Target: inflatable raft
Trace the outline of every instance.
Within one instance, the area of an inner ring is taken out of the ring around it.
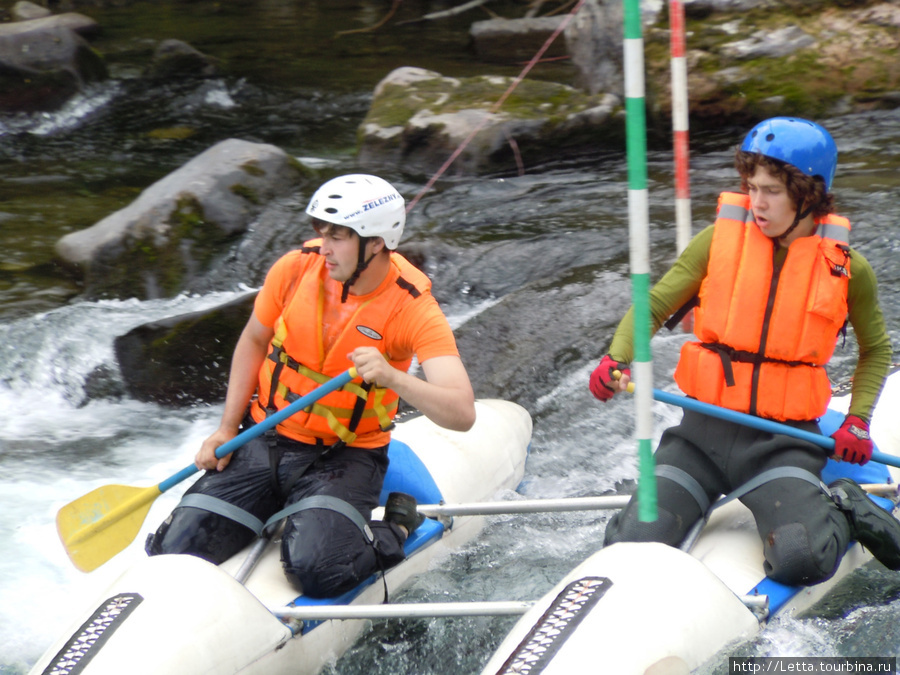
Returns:
[[[583,672],[587,663],[591,672],[621,675],[685,675],[704,664],[729,644],[751,638],[778,612],[805,610],[829,592],[845,575],[871,559],[870,553],[853,543],[833,578],[813,587],[790,587],[772,581],[763,575],[763,551],[751,512],[736,499],[715,510],[689,552],[656,543],[619,543],[600,550],[574,569],[520,618],[485,666],[481,675],[520,673],[551,675]],[[882,454],[900,456],[900,372],[890,375],[872,420],[871,433]],[[829,461],[821,478],[826,484],[845,475],[888,497],[872,497],[884,507],[894,512],[897,504],[896,470],[873,461],[862,467]],[[849,396],[835,397],[820,425],[825,436],[838,428],[849,404]]]
[[[266,545],[249,574],[247,563],[253,546],[218,567],[193,556],[165,555],[145,558],[121,575],[45,653],[30,672],[34,675],[178,675],[223,674],[299,675],[316,673],[339,657],[355,641],[368,623],[362,620],[301,621],[282,618],[285,608],[322,604],[339,605],[376,605],[411,581],[444,552],[468,542],[479,532],[482,517],[462,517],[451,519],[427,519],[406,542],[407,559],[383,575],[377,575],[344,596],[326,601],[307,599],[285,578],[281,567],[278,537]],[[471,430],[464,433],[442,429],[422,416],[398,422],[389,450],[390,464],[381,501],[393,490],[414,495],[420,504],[480,501],[493,497],[498,491],[515,489],[522,479],[533,424],[526,409],[500,399],[476,401],[477,421]]]

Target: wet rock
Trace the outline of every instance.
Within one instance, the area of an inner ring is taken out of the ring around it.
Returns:
[[[152,61],[146,72],[146,77],[156,80],[180,79],[194,77],[212,77],[218,73],[218,68],[214,59],[202,53],[187,43],[174,39],[161,41],[155,50]]]
[[[107,71],[104,61],[90,46],[83,36],[93,34],[98,28],[96,22],[79,14],[70,13],[61,15],[0,24],[0,112],[25,112],[54,110],[89,83],[106,79]]]
[[[180,315],[142,325],[115,339],[114,348],[127,395],[138,400],[156,402],[165,405],[188,405],[200,402],[216,402],[224,399],[233,351],[241,332],[251,313],[256,292],[251,291],[227,303],[206,311]]]
[[[734,42],[723,47],[722,53],[727,56],[738,59],[746,59],[782,57],[814,44],[816,39],[797,26],[788,26],[774,31],[757,31],[748,38]]]
[[[602,92],[612,92],[620,96],[624,96],[623,36],[622,32],[623,18],[622,3],[614,0],[588,0],[565,29],[565,40],[573,62],[579,73],[578,84],[593,95]]]
[[[562,16],[514,19],[498,18],[474,22],[470,28],[470,35],[474,49],[479,59],[489,62],[502,63],[526,62],[532,59],[559,27],[563,20]],[[545,59],[562,57],[567,55],[565,40],[555,39],[541,57]]]
[[[120,373],[115,369],[106,364],[98,366],[86,376],[84,384],[84,398],[80,406],[87,405],[90,401],[100,399],[122,399],[126,393]]]
[[[596,134],[596,129],[622,109],[619,98],[609,94],[593,96],[563,84],[523,80],[501,109],[496,112],[494,104],[510,87],[513,78],[494,76],[449,79],[436,72],[415,68],[401,68],[392,72],[378,85],[369,111],[360,128],[360,159],[362,163],[401,163],[406,171],[432,174],[453,152],[459,150],[450,172],[471,173],[523,170],[524,166],[557,157],[562,150],[592,152],[605,143],[614,146],[618,139],[611,129],[603,139]]]
[[[605,284],[577,284],[560,285],[538,281],[509,295],[455,331],[461,356],[466,366],[478,397],[496,397],[516,401],[530,410],[534,409],[538,401],[552,392],[560,372],[568,372],[585,361],[586,354],[599,361],[620,317],[627,309],[627,302],[609,304],[609,298],[628,298],[626,282],[621,276],[609,274]]]
[[[181,292],[190,291],[229,254],[270,200],[292,194],[302,182],[304,169],[297,161],[275,146],[230,139],[217,144],[145,190],[134,202],[86,229],[69,234],[57,242],[56,251],[62,263],[76,269],[83,277],[86,297],[135,297],[143,299],[173,296]],[[231,287],[245,280],[233,279]]]
[[[11,10],[11,15],[14,21],[20,21],[47,17],[51,15],[51,11],[45,7],[40,6],[25,0],[21,0],[14,4]]]
[[[683,5],[686,16],[700,18],[704,18],[714,13],[743,12],[755,9],[772,9],[782,5],[781,0],[683,0]],[[801,1],[814,3],[818,0],[802,0]]]

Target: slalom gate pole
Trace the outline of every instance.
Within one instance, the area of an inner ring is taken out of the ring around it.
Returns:
[[[691,238],[691,211],[689,165],[689,121],[687,83],[685,20],[684,6],[682,0],[669,0],[671,70],[673,143],[675,171],[676,248],[679,255],[685,250]]]
[[[639,478],[637,491],[639,508],[638,515],[640,522],[651,522],[657,520],[657,496],[654,460],[651,446],[653,431],[652,402],[653,377],[650,344],[650,325],[649,212],[647,182],[647,158],[644,67],[644,49],[639,0],[624,0],[624,58],[629,229],[630,261],[634,323],[634,356],[632,371],[638,385],[635,398],[636,422],[636,434],[638,441]]]

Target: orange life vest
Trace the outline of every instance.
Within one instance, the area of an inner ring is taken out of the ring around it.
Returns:
[[[286,300],[282,314],[276,322],[269,353],[260,370],[257,402],[250,409],[257,422],[264,418],[271,399],[274,409],[280,409],[354,365],[346,356],[360,346],[374,346],[384,354],[384,338],[393,318],[405,304],[430,291],[431,281],[419,270],[397,253],[391,253],[390,281],[363,302],[342,328],[333,345],[326,349],[323,338],[323,316],[327,271],[314,240],[305,246],[303,260],[296,272],[298,282],[291,297]],[[359,447],[378,448],[388,443],[400,398],[393,390],[351,381],[341,389],[326,396],[278,425],[279,433],[304,442],[322,442],[328,446],[339,441]],[[403,371],[410,367],[412,358],[397,360],[385,354],[390,365]]]
[[[776,242],[761,233],[753,218],[748,195],[724,192],[720,197],[707,272],[701,284],[693,331],[700,341],[683,344],[674,379],[685,394],[711,404],[775,420],[812,420],[824,414],[831,395],[831,385],[824,367],[830,359],[848,314],[847,295],[850,275],[849,220],[831,214],[817,222],[816,235],[793,240],[779,272],[775,265]]]

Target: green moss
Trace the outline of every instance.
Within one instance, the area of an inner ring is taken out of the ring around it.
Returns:
[[[288,163],[298,174],[300,178],[313,180],[318,178],[319,174],[316,170],[306,165],[292,155],[288,155]]]
[[[753,106],[773,97],[783,97],[782,112],[786,114],[802,114],[813,117],[824,116],[832,106],[845,95],[844,88],[832,86],[836,77],[843,77],[839,71],[824,69],[813,49],[801,51],[781,59],[761,58],[744,62],[743,69],[750,76],[739,84],[725,88],[733,93],[744,97],[749,105]]]
[[[202,206],[195,197],[185,195],[178,200],[169,217],[169,230],[164,234],[154,232],[138,237],[133,236],[124,241],[124,251],[117,257],[114,269],[103,269],[104,287],[118,297],[150,297],[157,295],[172,297],[183,289],[186,277],[209,268],[232,237],[217,225],[206,219]]]
[[[243,198],[253,204],[258,205],[262,203],[262,201],[256,191],[246,185],[240,184],[233,184],[229,189],[232,193]]]
[[[366,120],[384,127],[405,126],[416,112],[427,109],[436,114],[449,114],[472,109],[491,110],[505,93],[511,82],[510,78],[488,77],[482,76],[457,80],[460,86],[452,86],[446,79],[438,78],[418,82],[413,89],[402,86],[388,85],[373,102]],[[592,107],[596,103],[592,97],[578,90],[555,83],[527,79],[521,81],[512,94],[507,97],[498,111],[519,119],[542,119],[555,116],[562,118],[570,114]]]
[[[147,136],[154,139],[163,140],[181,140],[189,138],[198,132],[195,128],[184,126],[155,129],[148,132]]]
[[[255,160],[251,160],[246,162],[239,167],[248,174],[255,177],[262,177],[266,175],[265,170],[261,168]]]

